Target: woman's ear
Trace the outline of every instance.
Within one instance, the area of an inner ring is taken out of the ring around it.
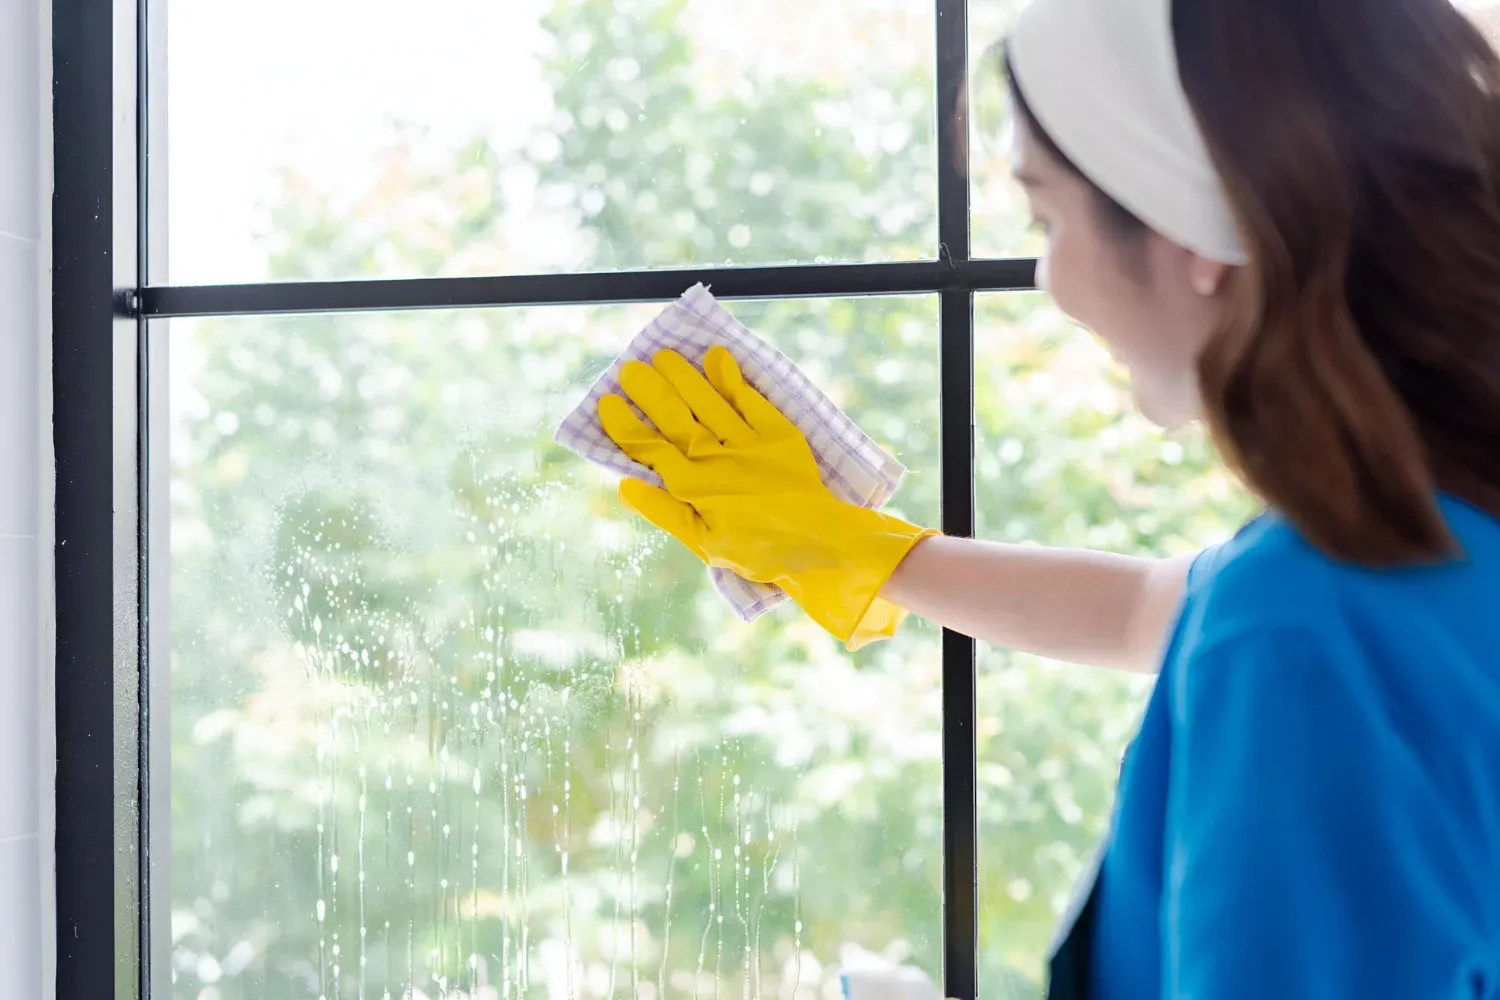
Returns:
[[[1230,266],[1192,253],[1189,263],[1189,283],[1194,292],[1203,298],[1210,298],[1218,294],[1224,285]]]

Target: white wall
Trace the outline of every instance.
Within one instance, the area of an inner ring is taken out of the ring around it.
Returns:
[[[23,1000],[51,995],[50,968],[54,922],[51,913],[53,746],[50,624],[52,521],[50,337],[50,29],[50,4],[45,0],[0,0],[0,998]]]

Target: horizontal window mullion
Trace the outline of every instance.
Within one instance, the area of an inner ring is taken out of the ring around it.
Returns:
[[[1034,287],[1034,260],[1018,259],[733,267],[511,276],[277,283],[204,286],[155,286],[140,290],[138,311],[149,318],[521,306],[596,304],[672,300],[698,281],[710,286],[718,298],[826,297],[973,291],[1029,290]]]

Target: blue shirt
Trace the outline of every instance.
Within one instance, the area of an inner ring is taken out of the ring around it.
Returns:
[[[1500,521],[1456,500],[1444,500],[1445,514],[1466,555],[1436,568],[1373,571],[1340,564],[1316,552],[1284,519],[1267,515],[1197,561],[1155,691],[1123,769],[1112,833],[1099,871],[1088,977],[1092,997],[1107,1000],[1280,1000],[1284,998],[1500,998]]]

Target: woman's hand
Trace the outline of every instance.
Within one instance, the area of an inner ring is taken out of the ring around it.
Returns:
[[[779,585],[818,622],[853,648],[893,633],[905,612],[878,598],[880,589],[914,544],[934,532],[836,498],[822,482],[816,460],[802,432],[745,381],[729,351],[717,346],[708,353],[702,373],[675,351],[662,351],[650,365],[631,361],[620,370],[621,387],[655,427],[643,423],[623,398],[607,395],[598,405],[602,427],[627,455],[661,475],[665,489],[634,480],[623,481],[620,494],[627,505],[680,540],[709,565],[729,569],[748,579]]]

